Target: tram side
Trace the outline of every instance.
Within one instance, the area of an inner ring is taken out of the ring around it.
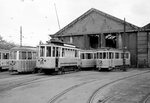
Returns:
[[[75,70],[79,70],[81,62],[79,56],[79,48],[78,50],[75,46],[64,44],[58,45],[56,44],[51,43],[47,44],[43,44],[38,46],[38,56],[36,64],[36,68],[40,71],[44,71],[43,72],[47,73],[58,72],[56,73],[61,74],[66,71]]]
[[[98,70],[102,70],[102,69],[106,70],[110,70],[114,69],[119,68],[121,69],[125,67],[123,66],[128,67],[130,66],[130,52],[128,51],[123,52],[123,50],[115,49],[102,49],[97,51],[96,67]]]
[[[10,50],[10,59],[9,66],[9,70],[11,73],[14,72],[20,73],[29,72],[33,72],[35,67],[36,67],[36,58],[37,54],[36,49],[35,47],[21,46],[23,47],[15,47]]]
[[[94,69],[96,68],[96,50],[81,50],[80,52],[81,66],[82,69],[87,69],[85,70],[89,69],[87,70]]]
[[[10,51],[8,50],[2,50],[1,48],[0,53],[0,71],[8,70],[9,68],[9,61]]]

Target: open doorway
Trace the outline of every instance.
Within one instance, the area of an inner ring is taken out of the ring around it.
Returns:
[[[98,47],[98,41],[99,35],[89,35],[90,47],[94,49],[97,49]]]
[[[116,34],[105,34],[106,47],[116,48]]]

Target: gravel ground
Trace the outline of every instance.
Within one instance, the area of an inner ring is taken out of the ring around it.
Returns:
[[[123,77],[130,76],[139,73],[145,72],[148,70],[131,70],[131,69],[126,72],[106,72],[88,71],[84,71],[73,73],[62,75],[48,76],[50,75],[35,75],[31,77],[27,75],[23,75],[20,80],[20,75],[17,79],[17,75],[14,79],[14,77],[10,78],[0,79],[0,89],[4,89],[5,85],[8,87],[11,87],[13,82],[17,83],[21,81],[25,83],[24,84],[17,86],[15,86],[9,89],[5,89],[4,91],[0,91],[0,103],[47,103],[51,102],[54,97],[59,96],[57,95],[61,93],[64,95],[62,95],[54,102],[59,103],[86,103],[93,92],[94,91],[105,84]],[[150,73],[148,73],[137,77],[138,78],[133,78],[113,84],[107,87],[98,93],[98,95],[95,100],[95,103],[97,103],[97,100],[100,100],[106,97],[111,96],[115,94],[115,96],[109,101],[107,102],[114,103],[135,103],[135,101],[140,101],[144,96],[144,95],[148,93],[150,89],[149,87],[150,83],[146,81],[150,81]],[[125,100],[126,98],[126,102],[124,102]],[[12,81],[10,82],[7,81]],[[142,90],[140,91],[137,90]],[[134,94],[136,93],[137,95]],[[135,97],[133,98],[130,97]]]

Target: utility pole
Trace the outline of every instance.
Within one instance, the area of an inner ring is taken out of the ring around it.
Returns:
[[[57,20],[59,29],[60,31],[60,25],[58,16],[57,9],[55,3],[54,4],[55,9]]]
[[[20,26],[20,48],[22,45],[22,26]]]
[[[125,46],[126,48],[125,44],[125,40],[126,28],[126,22],[124,17],[124,27],[123,40],[123,71],[126,71],[125,62]]]

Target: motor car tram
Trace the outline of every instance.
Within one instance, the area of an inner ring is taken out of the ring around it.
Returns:
[[[81,66],[82,69],[94,69],[96,66],[96,50],[81,50],[80,52]]]
[[[10,56],[9,71],[12,72],[16,72],[20,73],[27,72],[33,72],[35,67],[36,67],[36,62],[37,52],[35,47],[23,46],[19,47],[15,47],[10,50]]]
[[[101,49],[97,50],[97,55],[96,64],[96,68],[99,70],[103,69],[106,70],[111,70],[117,68],[123,68],[125,65],[126,67],[130,65],[130,52],[128,51],[124,51],[123,53],[123,50],[115,49],[110,49],[106,48],[108,49]]]
[[[0,52],[0,71],[7,70],[9,69],[9,59],[10,51],[9,50],[5,50],[1,49]]]
[[[65,72],[66,71],[75,70],[79,70],[81,62],[80,60],[79,53],[79,49],[72,45],[63,43],[59,41],[52,40],[46,44],[40,44],[38,47],[38,56],[36,66],[36,68],[46,73],[58,72],[56,73],[61,74]]]

